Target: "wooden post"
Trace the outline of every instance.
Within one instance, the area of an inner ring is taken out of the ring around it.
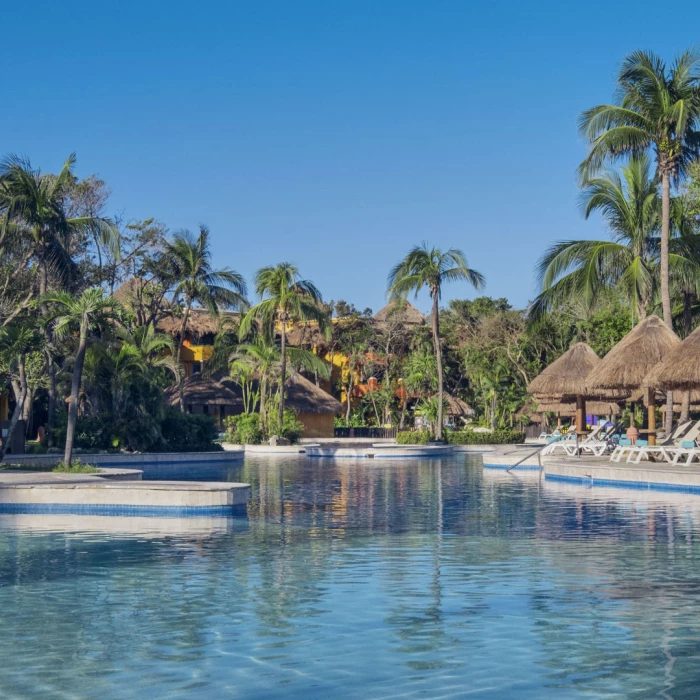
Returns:
[[[576,432],[579,436],[585,434],[586,430],[586,417],[585,400],[583,396],[577,394],[576,401]]]
[[[656,444],[656,428],[655,405],[655,388],[648,388],[648,443],[651,447]]]

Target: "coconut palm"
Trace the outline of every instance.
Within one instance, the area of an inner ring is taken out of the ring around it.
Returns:
[[[77,328],[78,332],[78,344],[73,367],[64,459],[66,466],[71,465],[74,437],[78,414],[78,407],[83,369],[89,332],[98,326],[119,317],[120,313],[119,303],[112,296],[106,296],[100,287],[86,289],[80,296],[75,297],[66,292],[49,292],[41,300],[48,305],[52,317],[53,328],[57,338],[66,337]]]
[[[643,155],[630,160],[629,166],[621,168],[621,173],[610,171],[587,181],[581,201],[586,219],[595,211],[600,212],[612,234],[612,240],[561,241],[550,247],[539,261],[538,268],[542,291],[531,307],[530,315],[534,320],[554,307],[574,298],[581,300],[589,307],[595,303],[602,289],[618,286],[624,289],[633,304],[633,314],[644,319],[654,288],[658,267],[660,220],[660,204],[657,183],[651,172],[651,161]]]
[[[437,362],[438,382],[438,419],[436,438],[441,440],[443,423],[443,404],[444,398],[442,353],[439,332],[439,304],[444,282],[466,281],[479,290],[484,284],[484,277],[477,271],[469,267],[463,253],[456,249],[450,249],[444,252],[436,248],[430,248],[424,242],[421,246],[414,247],[391,271],[388,278],[388,291],[391,299],[404,298],[413,291],[417,295],[424,288],[428,289],[432,302],[431,324],[434,350]]]
[[[119,235],[113,222],[109,219],[97,216],[69,216],[68,209],[70,191],[75,181],[73,170],[76,160],[75,154],[71,154],[57,175],[46,174],[32,167],[28,160],[15,156],[9,156],[0,163],[0,210],[3,214],[0,224],[0,247],[17,246],[23,250],[21,266],[26,266],[34,258],[39,277],[38,291],[41,296],[48,291],[51,280],[55,280],[59,288],[65,288],[76,271],[69,252],[70,245],[77,235],[88,234],[99,244],[107,247],[118,257]],[[48,424],[50,436],[55,423],[56,395],[55,366],[51,354],[47,349],[47,372],[49,380]]]
[[[590,142],[589,153],[578,170],[585,181],[606,161],[653,152],[661,187],[660,288],[664,321],[672,328],[672,312],[669,285],[669,241],[671,214],[671,180],[683,175],[689,163],[698,156],[700,147],[700,51],[689,51],[681,54],[669,68],[658,56],[651,52],[635,51],[625,58],[617,78],[617,98],[615,103],[599,105],[584,112],[580,118],[580,131]]]
[[[242,320],[239,330],[239,337],[244,340],[250,332],[255,321],[260,322],[263,331],[269,339],[274,338],[275,331],[279,326],[281,359],[280,380],[281,386],[279,408],[279,427],[283,425],[285,399],[284,392],[286,377],[288,324],[300,322],[317,322],[322,333],[327,331],[330,325],[327,311],[322,306],[322,298],[320,292],[310,280],[301,279],[298,268],[286,261],[277,265],[262,268],[256,273],[255,282],[256,293],[263,300],[250,310]]]
[[[182,365],[182,351],[185,341],[190,313],[193,305],[198,304],[205,307],[213,316],[217,316],[221,307],[240,309],[247,308],[246,294],[247,290],[245,281],[240,274],[227,268],[213,269],[208,227],[200,225],[200,234],[196,237],[187,230],[176,233],[171,241],[165,243],[161,263],[163,277],[173,285],[173,299],[183,299],[184,306],[176,357],[178,364]],[[178,383],[180,411],[184,412],[183,375]]]

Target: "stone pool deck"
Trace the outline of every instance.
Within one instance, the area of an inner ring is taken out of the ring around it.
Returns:
[[[618,463],[610,461],[609,456],[598,457],[588,456],[579,457],[547,456],[536,455],[530,456],[517,466],[512,466],[537,448],[532,445],[522,446],[494,446],[482,454],[484,469],[505,470],[512,468],[510,473],[537,472],[541,471],[546,481],[598,487],[618,487],[642,490],[672,491],[695,494],[700,494],[700,462],[689,465],[672,465],[666,462],[642,462],[638,464]]]
[[[241,483],[215,482],[117,480],[94,475],[69,474],[48,472],[11,472],[0,472],[0,513],[22,513],[150,515],[154,516],[229,515],[245,508],[250,495],[250,485]]]

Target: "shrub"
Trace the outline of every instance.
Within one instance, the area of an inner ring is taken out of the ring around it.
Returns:
[[[263,436],[260,427],[260,417],[258,413],[253,413],[249,414],[241,414],[225,418],[226,432],[226,439],[231,442],[238,444],[260,444]]]
[[[496,430],[490,433],[484,432],[475,432],[470,430],[456,431],[448,431],[445,436],[448,444],[465,445],[513,444],[523,443],[525,439],[524,432],[513,430],[504,429],[500,430]]]
[[[177,408],[170,408],[161,424],[161,430],[164,442],[164,451],[171,452],[180,452],[213,451],[222,450],[222,447],[214,442],[219,435],[213,418],[207,415],[182,413]]]
[[[74,459],[69,467],[63,460],[57,466],[52,469],[53,472],[84,474],[92,474],[99,473],[100,470],[96,467],[92,465],[84,463],[79,459]]]
[[[396,442],[401,445],[425,445],[434,440],[434,435],[428,430],[419,430],[417,431],[402,431],[397,433]]]
[[[296,443],[302,435],[305,426],[297,420],[295,412],[290,409],[286,409],[284,413],[282,429],[279,428],[278,415],[276,410],[270,412],[268,416],[268,429],[267,431],[270,436],[276,435],[287,439],[292,443]]]

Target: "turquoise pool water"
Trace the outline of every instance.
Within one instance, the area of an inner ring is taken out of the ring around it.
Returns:
[[[700,496],[599,490],[539,482],[537,475],[510,476],[482,470],[480,458],[461,455],[444,460],[379,462],[257,458],[228,467],[192,467],[191,477],[250,481],[254,491],[247,518],[156,519],[77,516],[0,516],[0,696],[11,698],[443,698],[468,696],[482,698],[698,697],[700,673]],[[159,467],[148,476],[182,477],[181,467]]]

